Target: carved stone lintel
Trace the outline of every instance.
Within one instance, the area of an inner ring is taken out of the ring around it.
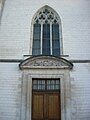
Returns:
[[[28,65],[33,66],[63,66],[63,63],[55,61],[47,60],[42,60],[40,61],[35,61],[28,64]]]
[[[47,68],[48,65],[48,67],[52,67],[55,68],[53,67],[58,68],[67,68],[71,69],[73,67],[72,63],[71,63],[68,61],[62,58],[60,58],[49,56],[39,56],[35,57],[29,58],[20,63],[19,67],[20,65],[20,68],[33,68],[31,67],[36,68],[40,67],[38,68],[42,67],[40,68],[45,67]]]

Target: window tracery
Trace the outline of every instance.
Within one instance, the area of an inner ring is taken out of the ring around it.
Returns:
[[[34,19],[34,23],[39,23],[37,24],[41,23],[39,24],[44,23],[59,23],[58,17],[50,10],[46,8],[41,11],[39,12],[38,13],[35,17]]]
[[[61,44],[61,22],[59,17],[57,13],[51,8],[47,6],[42,7],[44,8],[39,9],[37,13],[34,16],[32,22],[33,26],[32,29],[33,27],[32,36],[32,55],[49,55],[60,56],[61,52],[62,54],[61,47],[62,49]]]

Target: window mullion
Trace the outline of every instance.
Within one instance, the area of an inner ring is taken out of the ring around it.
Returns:
[[[50,23],[50,52],[52,56],[52,23]]]
[[[42,53],[42,46],[43,42],[42,44],[43,32],[43,23],[41,23],[41,47],[40,51],[41,49],[41,55]]]
[[[33,39],[34,29],[34,23],[32,26],[31,37],[32,41],[30,45],[30,49],[32,54],[34,53],[32,53],[33,51],[33,41],[34,43]],[[32,48],[32,49],[31,50],[31,48]]]

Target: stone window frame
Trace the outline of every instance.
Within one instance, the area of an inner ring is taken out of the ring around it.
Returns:
[[[62,34],[62,30],[61,19],[58,13],[52,8],[46,5],[45,6],[39,9],[35,14],[32,19],[31,24],[31,30],[30,45],[30,53],[29,51],[30,55],[32,55],[33,41],[33,24],[38,20],[40,21],[38,21],[41,25],[41,34],[40,39],[41,37],[40,49],[41,47],[40,53],[42,56],[42,37],[43,27],[42,27],[45,22],[46,19],[47,21],[47,16],[43,15],[45,14],[42,15],[45,16],[45,20],[39,19],[41,11],[43,13],[43,10],[44,12],[46,8],[50,13],[49,15],[53,15],[53,19],[48,20],[48,22],[50,25],[50,55],[52,55],[52,22],[53,24],[55,20],[56,20],[59,26],[59,35],[60,49],[60,55],[63,55],[63,47]]]

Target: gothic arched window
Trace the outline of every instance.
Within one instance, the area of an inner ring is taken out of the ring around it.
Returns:
[[[62,39],[61,35],[62,37],[61,32],[61,22],[58,14],[51,8],[47,6],[45,6],[43,7],[37,11],[37,12],[34,16],[32,22],[32,55],[51,55],[60,56],[62,53],[62,48],[61,37]]]

